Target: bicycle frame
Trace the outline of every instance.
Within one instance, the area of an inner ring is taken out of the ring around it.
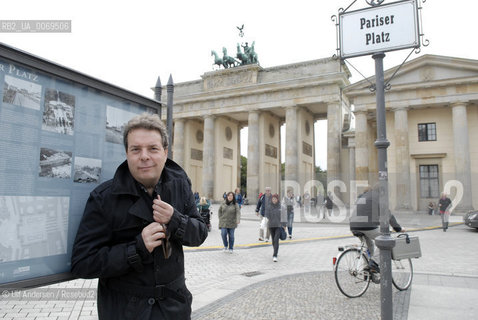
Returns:
[[[380,273],[370,271],[368,267],[371,256],[366,243],[364,235],[356,235],[360,240],[360,245],[356,244],[351,245],[341,246],[337,249],[341,252],[337,257],[333,258],[335,281],[340,291],[346,296],[351,298],[358,297],[365,293],[368,288],[370,280],[375,283],[380,283]],[[406,290],[411,284],[413,273],[413,267],[410,259],[392,260],[392,284],[399,290]]]

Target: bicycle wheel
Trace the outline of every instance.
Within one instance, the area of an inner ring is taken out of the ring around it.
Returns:
[[[410,286],[412,281],[413,275],[413,268],[412,264],[411,259],[404,259],[400,260],[392,260],[392,282],[395,287],[400,291],[407,290]]]
[[[368,288],[370,282],[370,278],[369,272],[363,269],[368,265],[368,260],[364,254],[360,254],[360,250],[353,248],[344,251],[340,256],[336,262],[334,273],[335,273],[335,281],[340,291],[346,296],[352,298],[358,297],[364,294]]]

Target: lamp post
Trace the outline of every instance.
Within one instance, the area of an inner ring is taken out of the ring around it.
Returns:
[[[393,320],[393,314],[392,284],[391,263],[391,251],[395,244],[395,240],[391,237],[389,227],[389,221],[390,217],[388,195],[387,149],[390,144],[386,136],[386,118],[385,109],[384,80],[383,59],[385,55],[382,51],[371,56],[375,61],[376,94],[377,138],[375,142],[375,147],[377,148],[378,158],[379,200],[380,214],[380,227],[381,235],[376,238],[375,242],[380,251],[380,272],[381,276],[380,280],[381,290],[381,320]]]
[[[160,77],[158,76],[156,84],[154,88],[154,99],[159,102],[161,102],[162,88],[161,84]],[[162,105],[160,105],[159,110],[159,117],[161,120]]]
[[[173,101],[174,85],[171,73],[167,84],[167,127],[169,140],[168,141],[168,158],[172,160],[172,144],[173,124],[173,111],[172,113]]]

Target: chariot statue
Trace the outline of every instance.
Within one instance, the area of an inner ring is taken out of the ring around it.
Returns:
[[[257,54],[254,47],[255,45],[255,41],[253,41],[250,47],[247,41],[244,45],[237,43],[237,49],[236,56],[232,57],[228,55],[226,47],[223,47],[223,55],[222,59],[214,50],[211,50],[211,56],[214,56],[213,68],[216,64],[219,68],[222,66],[226,69],[228,68],[245,65],[252,64],[257,64],[259,63]],[[240,31],[239,37],[243,37],[244,35],[243,28],[244,30],[244,25],[236,28]]]

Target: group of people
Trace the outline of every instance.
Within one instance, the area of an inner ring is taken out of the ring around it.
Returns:
[[[330,191],[329,191],[325,197],[320,192],[314,197],[312,197],[310,193],[307,191],[305,191],[302,197],[301,195],[296,196],[295,200],[295,204],[299,207],[306,207],[304,208],[314,207],[321,206],[319,207],[325,206],[326,210],[331,210],[333,207],[332,195]]]

